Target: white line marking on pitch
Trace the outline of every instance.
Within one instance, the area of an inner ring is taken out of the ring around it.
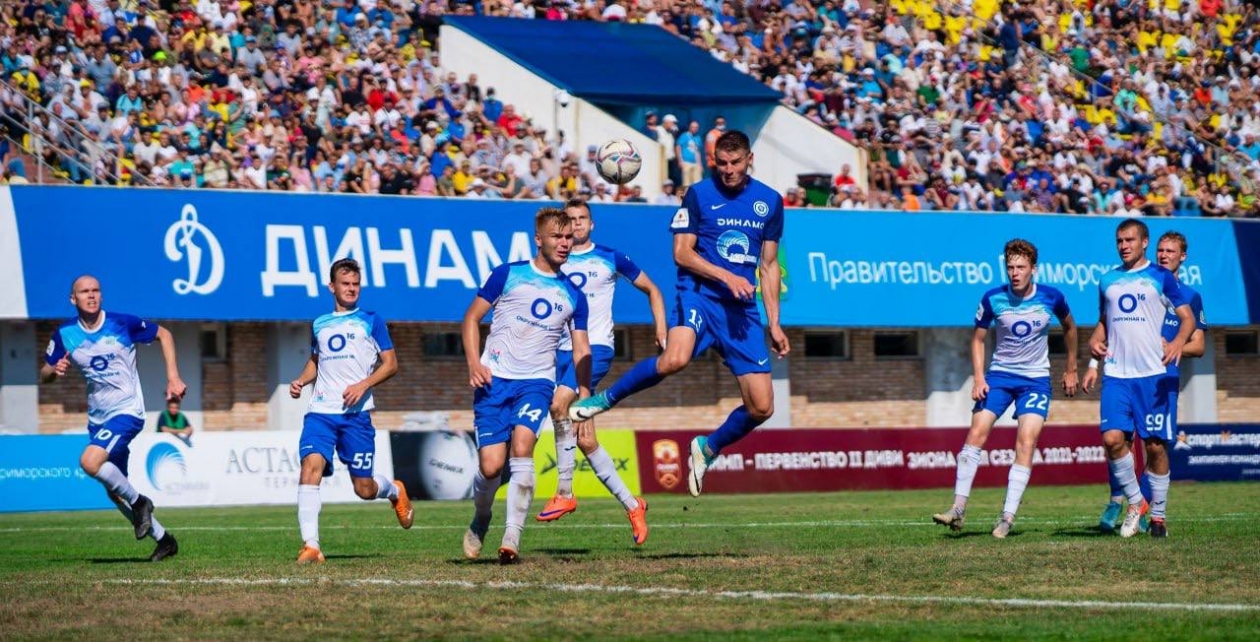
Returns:
[[[860,528],[883,527],[935,527],[931,521],[919,520],[820,520],[814,521],[754,522],[746,523],[652,523],[652,529],[723,528],[794,528],[805,527],[828,528],[851,527]],[[132,531],[131,526],[44,526],[0,527],[0,533],[108,531]],[[296,530],[293,526],[270,525],[266,526],[171,526],[172,530],[182,532],[287,531]],[[1021,518],[1020,523],[1025,525],[1034,524],[1048,526],[1073,526],[1090,527],[1094,525],[1095,516],[1081,516],[1076,518],[1056,520]],[[1222,516],[1177,518],[1176,523],[1209,523],[1242,521],[1254,519],[1260,514],[1250,513],[1233,513]],[[535,527],[543,530],[564,529],[621,529],[626,527],[623,522],[611,523],[580,523],[550,524]],[[320,525],[323,530],[397,530],[397,525]],[[467,525],[436,525],[415,524],[411,530],[464,531]]]
[[[989,598],[958,596],[851,594],[830,592],[807,593],[801,592],[749,591],[688,589],[665,587],[642,587],[618,585],[542,583],[495,581],[482,583],[458,580],[380,579],[352,579],[348,580],[291,578],[252,579],[234,578],[205,578],[201,579],[103,579],[104,584],[127,585],[222,585],[265,586],[338,584],[357,587],[372,586],[392,587],[536,590],[579,593],[605,593],[650,596],[708,598],[764,601],[881,602],[921,604],[942,604],[1028,608],[1047,608],[1121,610],[1131,609],[1230,612],[1260,612],[1260,605],[1217,603],[1078,601],[1019,598]]]

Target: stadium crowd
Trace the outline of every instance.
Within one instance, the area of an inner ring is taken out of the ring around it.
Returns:
[[[661,25],[783,93],[785,103],[832,132],[869,150],[869,194],[854,181],[855,168],[837,168],[828,204],[851,209],[950,209],[1165,215],[1180,212],[1238,216],[1257,215],[1260,138],[1260,37],[1253,8],[1236,0],[1126,0],[938,3],[898,0],[882,5],[845,1],[591,0],[458,2],[454,0],[17,0],[0,6],[0,64],[4,65],[3,126],[20,141],[28,130],[53,143],[36,149],[67,180],[145,185],[513,198],[570,198],[643,201],[633,188],[613,191],[594,175],[593,149],[575,150],[559,131],[550,136],[474,76],[460,78],[442,69],[436,46],[443,15],[475,13],[533,19],[621,20]],[[703,172],[706,145],[719,123],[683,123],[666,113],[646,124],[667,147],[671,180],[660,202],[671,202]],[[788,205],[808,206],[804,189],[787,188]],[[27,110],[26,98],[47,107],[52,117]]]

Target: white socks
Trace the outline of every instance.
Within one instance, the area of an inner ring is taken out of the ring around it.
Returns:
[[[1011,467],[1008,476],[1008,486],[1004,509],[1004,514],[1015,515],[1021,502],[1023,494],[1029,482],[1031,474],[1031,468],[1016,464]]]
[[[1170,482],[1170,473],[1166,473],[1162,475],[1153,474],[1148,471],[1147,475],[1150,487],[1151,496],[1150,517],[1155,518],[1165,518],[1167,498]]]
[[[125,501],[129,507],[137,500],[140,494],[130,483],[120,470],[112,462],[103,463],[94,477],[103,484],[108,491]]]
[[[964,509],[981,459],[981,448],[965,444],[958,455],[956,476],[954,508],[960,510]]]
[[[507,495],[506,527],[502,546],[519,551],[521,532],[534,495],[535,467],[533,459],[526,457],[512,457],[508,463],[510,472],[509,489]]]
[[[1119,459],[1110,460],[1109,465],[1111,472],[1117,479],[1123,489],[1130,506],[1135,507],[1140,506],[1143,500],[1136,474],[1133,456],[1131,452]]]
[[[378,486],[377,499],[385,499],[396,500],[398,497],[398,490],[396,485],[387,477],[377,473],[374,478]]]
[[[566,417],[554,422],[556,445],[556,456],[558,480],[557,489],[557,494],[567,497],[573,496],[573,479],[576,463],[577,440],[571,420]]]
[[[474,478],[473,494],[475,509],[474,521],[485,527],[491,519],[493,502],[497,491],[501,484],[502,475],[500,474],[491,479],[485,478],[479,467]]]
[[[318,485],[300,485],[298,491],[298,515],[301,537],[306,545],[314,548],[319,549],[319,517],[321,505],[320,489]]]
[[[616,472],[614,463],[602,446],[594,452],[587,455],[587,459],[597,476],[614,496],[619,500],[628,511],[637,508],[638,502],[626,485]]]

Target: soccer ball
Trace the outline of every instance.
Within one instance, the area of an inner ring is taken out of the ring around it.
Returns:
[[[629,141],[622,139],[614,139],[603,144],[598,150],[596,156],[596,168],[601,177],[610,183],[621,185],[628,183],[636,177],[642,165],[642,159],[638,151]]]

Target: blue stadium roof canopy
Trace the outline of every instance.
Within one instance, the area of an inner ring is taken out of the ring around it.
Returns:
[[[781,98],[780,94],[664,29],[649,25],[579,21],[556,21],[456,16],[447,16],[445,22],[509,56],[533,72],[575,95],[596,104],[662,108],[683,107],[764,106],[768,112]]]

